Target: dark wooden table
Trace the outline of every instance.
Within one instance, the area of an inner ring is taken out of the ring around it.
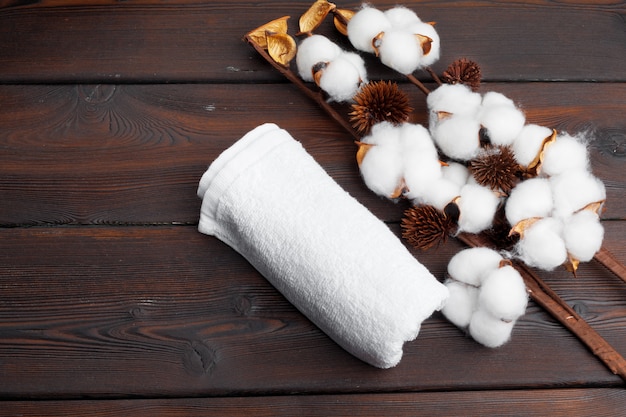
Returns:
[[[425,322],[417,340],[406,345],[402,362],[391,370],[376,369],[347,354],[305,318],[238,254],[216,239],[197,232],[200,203],[194,192],[207,164],[248,130],[263,122],[275,122],[299,139],[335,180],[399,233],[399,221],[407,204],[394,204],[374,196],[362,183],[354,160],[355,146],[344,130],[241,40],[245,32],[282,15],[291,15],[291,30],[312,1],[255,2],[245,1],[72,0],[0,1],[0,415],[58,416],[299,415],[495,415],[614,416],[626,413],[625,381],[610,372],[582,343],[534,302],[515,328],[512,341],[500,349],[484,349],[437,314]],[[443,47],[442,58],[433,68],[440,73],[455,58],[466,57],[478,61],[484,73],[482,91],[497,90],[514,99],[525,111],[528,121],[570,132],[589,131],[595,139],[590,144],[593,172],[605,182],[608,195],[604,244],[622,263],[626,262],[626,4],[616,1],[450,1],[405,1],[425,20],[436,20]],[[626,355],[626,285],[594,260],[581,266],[577,279],[561,269],[540,276],[622,355]],[[453,238],[440,248],[414,254],[438,277],[443,277],[448,259],[464,246]],[[427,123],[424,95],[407,84],[418,123]],[[371,60],[371,79],[398,77]],[[397,1],[378,0],[372,4],[385,9]],[[357,8],[358,2],[337,3],[344,8]],[[433,86],[427,74],[417,74],[428,85]],[[333,34],[330,24],[319,29]]]

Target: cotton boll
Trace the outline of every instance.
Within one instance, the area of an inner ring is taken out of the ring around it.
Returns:
[[[567,252],[564,241],[561,236],[563,227],[560,221],[549,216],[534,223],[524,231],[523,237],[515,247],[519,257],[528,265],[545,270],[551,270],[563,264],[567,259]]]
[[[549,176],[558,175],[568,170],[588,170],[589,162],[586,146],[575,138],[568,135],[560,135],[554,143],[546,147],[541,168],[542,173]]]
[[[327,37],[320,35],[313,35],[303,40],[297,48],[296,63],[300,77],[306,81],[313,82],[313,68],[316,64],[321,63],[330,62],[340,55],[342,51],[340,47],[331,41]]]
[[[485,247],[474,247],[462,250],[454,255],[450,260],[447,267],[448,274],[456,280],[474,286],[479,287],[488,274],[499,268],[500,263],[503,258],[499,253],[492,249]]]
[[[587,171],[579,170],[573,170],[550,178],[554,202],[554,206],[553,215],[564,218],[592,203],[606,200],[606,190],[603,182]]]
[[[472,338],[477,342],[487,347],[494,348],[504,345],[510,338],[515,322],[505,322],[492,316],[488,312],[481,310],[477,310],[472,317],[469,326],[469,332]]]
[[[433,25],[424,22],[420,22],[411,26],[410,29],[413,34],[429,37],[430,39],[429,51],[423,51],[422,56],[419,67],[426,67],[432,65],[439,59],[441,47],[440,44],[440,38]]]
[[[572,256],[582,262],[589,262],[593,257],[601,248],[604,235],[604,229],[597,215],[593,211],[583,210],[573,215],[565,221],[563,232],[563,238],[568,252]]]
[[[491,272],[484,280],[480,288],[479,301],[480,309],[486,310],[493,316],[502,320],[508,321],[512,321],[516,320],[525,313],[528,301],[528,297],[525,285],[523,279],[517,270],[508,264]]]
[[[505,215],[510,225],[514,226],[522,220],[537,217],[545,217],[549,216],[553,209],[553,196],[550,181],[544,178],[532,178],[521,182],[516,185],[511,192],[507,200],[505,208]]]
[[[385,32],[391,29],[391,24],[383,12],[375,8],[366,6],[355,13],[348,23],[347,27],[348,37],[353,46],[358,50],[365,52],[374,53],[374,49],[372,43],[375,37],[382,32]]]
[[[456,184],[460,187],[466,184],[470,176],[469,169],[465,166],[459,163],[451,162],[447,165],[442,167],[442,172],[443,178],[451,181]]]
[[[456,326],[463,329],[469,326],[472,315],[476,309],[478,297],[478,288],[453,280],[446,280],[444,284],[449,289],[449,296],[444,306],[441,310],[444,317]]]
[[[427,104],[430,114],[430,128],[439,121],[438,113],[443,112],[456,115],[462,115],[475,116],[479,110],[481,103],[481,95],[472,91],[468,86],[461,84],[443,84],[431,92],[427,97]]]
[[[401,156],[395,147],[391,146],[378,145],[374,145],[366,153],[359,167],[364,182],[369,189],[378,195],[389,198],[394,196],[401,185],[403,176]]]
[[[438,153],[434,143],[427,129],[423,125],[408,123],[404,123],[400,125],[400,141],[406,161],[410,161],[414,154],[428,156],[434,158],[438,158]]]
[[[364,81],[363,77],[364,65],[355,66],[354,62],[359,62],[353,57],[357,54],[349,53],[342,53],[326,65],[319,80],[319,87],[326,92],[332,101],[343,102],[350,101],[358,91],[361,85]]]
[[[513,100],[507,97],[503,94],[498,92],[493,91],[489,91],[483,95],[481,103],[484,108],[495,106],[500,106],[515,107],[515,104]]]
[[[485,108],[481,113],[480,123],[487,131],[491,144],[502,146],[511,145],[515,139],[519,134],[524,126],[525,122],[525,116],[520,110],[512,106],[504,105],[494,105]]]
[[[422,51],[419,43],[416,37],[410,32],[403,30],[389,30],[376,42],[380,61],[385,65],[403,74],[411,74],[418,68],[422,57]]]
[[[419,22],[422,22],[415,12],[403,6],[396,6],[383,12],[393,28],[403,28]]]
[[[445,155],[453,159],[464,160],[468,160],[474,157],[478,152],[480,148],[479,136],[480,124],[475,118],[466,116],[454,115],[439,121],[433,128],[431,124],[431,134],[436,144]]]
[[[519,164],[526,167],[535,159],[541,150],[544,140],[552,135],[552,130],[546,127],[533,124],[528,124],[523,127],[517,138],[513,141],[512,148],[516,159]]]
[[[362,138],[361,142],[374,145],[384,144],[396,147],[397,153],[401,152],[400,128],[391,122],[384,121],[373,125],[370,131],[370,134]]]
[[[478,233],[491,227],[495,213],[499,204],[499,198],[489,189],[480,185],[468,184],[461,188],[461,192],[460,197],[457,202],[460,212],[460,216],[458,221],[459,231],[464,231],[470,233]]]
[[[409,192],[406,197],[413,199],[415,204],[431,205],[440,210],[443,211],[448,204],[460,195],[461,186],[445,178],[442,177],[433,181],[429,181],[424,184],[420,194],[414,196]]]
[[[430,188],[431,184],[441,178],[441,166],[438,159],[425,155],[418,155],[416,153],[410,161],[405,161],[404,170],[404,178],[408,190],[404,196],[410,199],[416,199],[419,201],[424,201],[424,197]]]

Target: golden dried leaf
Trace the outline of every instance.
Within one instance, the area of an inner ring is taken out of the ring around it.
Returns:
[[[389,198],[394,199],[401,197],[404,193],[409,191],[409,190],[406,183],[404,179],[402,179],[399,185],[389,197]]]
[[[418,41],[421,46],[423,53],[424,56],[429,54],[432,48],[432,44],[433,40],[429,37],[424,35],[417,34],[415,35]]]
[[[580,263],[580,260],[574,257],[570,254],[568,254],[568,259],[564,264],[565,269],[569,272],[571,272],[576,278],[576,273]]]
[[[282,33],[277,33],[273,34],[267,33],[267,42],[268,54],[278,63],[286,67],[288,66],[291,60],[295,57],[297,49],[296,42],[290,35]]]
[[[437,119],[440,121],[452,116],[452,113],[445,111],[439,111],[435,114],[437,114]]]
[[[531,217],[533,218],[529,218],[522,220],[512,227],[509,233],[509,237],[515,234],[518,234],[522,239],[524,234],[525,230],[541,219],[541,217]]]
[[[545,138],[537,155],[530,163],[527,170],[535,175],[539,174],[541,169],[541,165],[543,162],[544,154],[547,147],[556,141],[557,132],[554,128],[551,135]]]
[[[334,13],[334,17],[333,21],[336,28],[339,32],[345,36],[347,36],[347,26],[349,22],[356,12],[352,10],[344,9],[335,9]]]
[[[383,32],[378,33],[372,40],[372,47],[374,51],[376,57],[380,56],[379,55],[379,48],[381,44],[383,38],[385,34],[384,30]]]
[[[325,0],[318,0],[299,18],[299,34],[310,33],[317,28],[321,24],[328,14],[328,13],[336,8],[336,5]]]
[[[358,147],[357,153],[356,154],[356,158],[358,166],[360,166],[366,154],[372,146],[376,146],[375,145],[369,144],[363,142],[357,141],[355,141],[355,143]]]
[[[283,16],[283,17],[273,20],[255,29],[247,34],[246,36],[251,39],[261,47],[265,49],[269,48],[268,47],[267,36],[268,33],[273,34],[286,34],[288,29],[287,21],[291,16]]]
[[[604,208],[605,199],[600,201],[594,202],[588,204],[580,210],[585,210],[590,211],[594,213],[599,216],[603,210]]]

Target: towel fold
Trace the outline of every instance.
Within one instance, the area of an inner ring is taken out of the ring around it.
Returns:
[[[442,307],[448,295],[447,289],[420,263],[415,259],[388,227],[340,187],[288,132],[273,124],[264,124],[252,130],[221,154],[203,175],[198,186],[198,196],[203,199],[199,227],[200,232],[217,237],[242,255],[297,308],[340,346],[365,362],[380,368],[393,367],[400,361],[404,342],[416,339],[423,320]]]

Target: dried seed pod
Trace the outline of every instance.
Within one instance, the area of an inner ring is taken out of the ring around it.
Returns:
[[[442,77],[444,82],[450,84],[465,84],[470,87],[473,91],[477,91],[480,85],[481,79],[481,71],[478,64],[465,58],[460,58],[462,59],[455,60],[444,72]]]
[[[454,229],[455,225],[452,218],[433,206],[427,205],[421,206],[414,206],[406,210],[403,218],[401,222],[402,236],[412,246],[419,249],[428,249],[445,241]]]
[[[479,184],[486,186],[495,191],[500,191],[509,194],[518,181],[521,174],[521,168],[516,160],[510,146],[499,146],[487,149],[477,157],[471,160],[469,168],[474,177]]]
[[[380,122],[386,121],[397,124],[407,121],[410,115],[413,110],[410,105],[408,96],[400,89],[396,83],[388,81],[373,81],[363,86],[360,91],[354,98],[355,103],[352,106],[352,111],[350,114],[350,121],[355,129],[361,134],[367,134],[370,130],[372,126]]]
[[[529,163],[527,170],[530,176],[535,176],[539,174],[541,170],[541,166],[543,162],[544,157],[544,153],[547,148],[556,141],[557,137],[557,132],[554,128],[551,135],[545,138],[542,144],[539,152],[535,158]]]
[[[287,21],[291,16],[283,16],[283,17],[273,20],[249,32],[246,37],[252,40],[262,48],[267,49],[268,47],[267,36],[268,32],[270,34],[279,33],[286,34],[288,29]]]
[[[352,10],[344,9],[334,9],[333,12],[334,16],[333,21],[336,28],[339,32],[345,36],[349,35],[348,34],[347,26],[349,21],[353,17],[356,12]]]
[[[267,44],[268,54],[278,63],[286,67],[287,67],[292,59],[296,56],[297,48],[296,42],[290,35],[282,33],[268,34],[267,35]]]
[[[336,8],[336,5],[325,0],[317,0],[299,19],[299,31],[298,35],[309,33],[309,34],[319,26],[330,12]]]

